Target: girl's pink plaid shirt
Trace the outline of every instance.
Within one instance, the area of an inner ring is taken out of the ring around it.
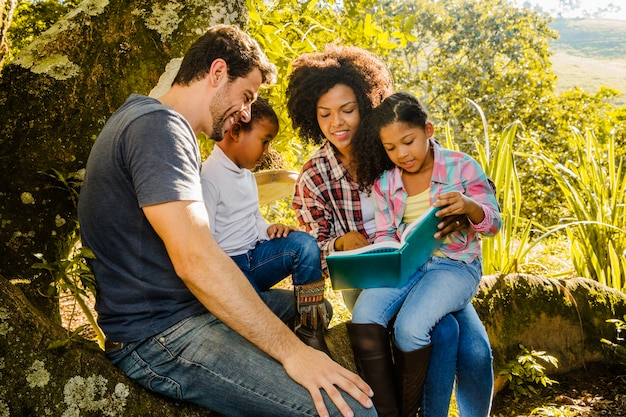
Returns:
[[[477,161],[464,153],[445,149],[431,138],[430,142],[434,152],[434,165],[430,188],[430,198],[431,204],[435,202],[437,194],[456,190],[474,199],[483,209],[485,216],[482,222],[478,224],[470,224],[470,228],[449,234],[446,243],[439,249],[446,257],[468,263],[481,256],[480,235],[491,236],[497,234],[501,227],[502,221],[494,190],[484,171]],[[390,170],[385,171],[373,185],[374,198],[376,202],[376,231],[375,241],[398,240],[405,226],[402,220],[406,205],[407,194],[402,182],[400,169],[396,167]]]

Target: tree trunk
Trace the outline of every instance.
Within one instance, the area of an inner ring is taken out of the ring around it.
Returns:
[[[36,275],[30,266],[38,260],[32,255],[39,254],[50,263],[66,257],[76,238],[76,200],[81,178],[80,171],[84,167],[93,142],[106,120],[126,99],[131,92],[147,94],[157,82],[167,63],[173,58],[182,56],[190,44],[211,25],[218,23],[242,23],[248,18],[243,0],[224,2],[217,1],[117,0],[86,0],[42,35],[3,69],[0,80],[0,243],[0,276],[9,279],[28,279]],[[46,312],[53,313],[55,306],[51,299],[39,296],[48,292],[50,281],[49,275],[39,275],[24,290],[27,297]]]
[[[67,331],[47,318],[29,302],[19,289],[5,279],[0,278],[0,360],[2,367],[0,374],[0,415],[23,416],[51,416],[72,415],[107,416],[198,417],[214,417],[219,415],[200,407],[159,396],[135,384],[112,365],[95,343],[77,337],[71,342]],[[52,342],[66,341],[53,349],[47,348]]]
[[[248,19],[243,0],[229,1],[85,0],[3,68],[0,79],[0,243],[0,415],[181,416],[216,416],[207,410],[163,398],[136,385],[114,368],[93,342],[86,342],[79,337],[54,349],[47,349],[51,342],[70,339],[68,332],[53,321],[58,319],[58,304],[50,294],[51,275],[44,269],[32,269],[31,265],[40,261],[33,255],[40,254],[50,265],[67,257],[77,238],[76,201],[81,179],[80,175],[94,140],[107,119],[133,92],[148,94],[171,59],[182,56],[190,44],[210,26],[217,23],[241,24]],[[4,34],[9,20],[7,10],[15,1],[0,1],[0,33]]]
[[[17,0],[0,0],[0,68],[3,61],[8,52],[7,33],[8,28],[12,19],[12,15],[15,8],[17,4]]]
[[[0,410],[0,416],[5,408],[13,415],[60,415],[66,411],[82,411],[80,415],[101,416],[215,416],[215,413],[153,394],[133,383],[113,366],[95,344],[79,337],[55,349],[46,349],[50,343],[69,340],[68,331],[53,323],[37,309],[33,307],[16,286],[0,277]],[[611,318],[622,318],[626,312],[626,295],[590,280],[582,279],[556,280],[524,275],[486,276],[474,303],[488,331],[493,351],[496,376],[504,364],[515,359],[519,353],[518,345],[523,343],[528,349],[542,350],[559,359],[559,367],[545,370],[549,375],[579,369],[589,362],[616,360],[608,349],[603,349],[600,338],[615,339],[615,326],[604,321]],[[330,329],[326,339],[333,356],[340,364],[355,372],[353,359],[345,324],[341,323]],[[500,375],[496,382],[496,392],[505,385],[506,379]],[[93,407],[93,414],[85,414],[87,407]],[[119,409],[116,414],[106,413],[113,408]]]

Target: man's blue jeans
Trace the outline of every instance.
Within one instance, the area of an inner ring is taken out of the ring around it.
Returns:
[[[307,233],[299,231],[292,231],[287,236],[260,242],[251,250],[243,254],[231,257],[258,292],[265,291],[291,274],[294,285],[299,285],[316,282],[322,279],[322,274],[319,248],[315,239]]]
[[[268,356],[207,312],[183,320],[163,332],[145,340],[125,344],[119,349],[106,352],[110,360],[128,376],[148,389],[176,399],[195,403],[227,416],[313,416],[317,415],[309,392],[289,377],[280,363]],[[267,305],[285,322],[292,320],[295,314],[295,303],[293,292],[286,290],[270,290],[260,294]],[[375,408],[367,409],[363,407],[347,393],[343,393],[343,397],[353,410],[355,416],[376,416]],[[324,398],[331,416],[341,415],[324,391]]]

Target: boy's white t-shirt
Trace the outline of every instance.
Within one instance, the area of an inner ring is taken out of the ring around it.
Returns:
[[[257,184],[253,174],[250,170],[239,167],[216,145],[209,156],[202,165],[201,176],[202,189],[204,200],[209,216],[211,231],[219,246],[230,256],[240,255],[254,248],[258,242],[269,239],[267,232],[269,224],[263,217],[259,208]]]

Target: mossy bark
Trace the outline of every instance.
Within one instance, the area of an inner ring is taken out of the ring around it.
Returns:
[[[64,17],[3,68],[0,80],[0,220],[0,275],[8,279],[28,279],[35,275],[30,266],[38,260],[32,254],[40,253],[49,263],[65,257],[76,232],[76,192],[80,184],[80,175],[76,174],[84,167],[93,142],[106,120],[126,99],[130,93],[147,93],[155,86],[167,63],[173,58],[182,56],[190,44],[211,25],[218,23],[242,24],[248,19],[243,1],[141,0],[88,0]],[[30,286],[24,288],[25,293],[38,307],[51,312],[55,304],[39,295],[47,292],[50,281],[48,275],[35,276]],[[56,172],[67,182],[55,180]]]
[[[6,34],[11,21],[13,12],[17,4],[17,0],[0,0],[0,65],[1,67],[4,58],[8,53],[8,46]]]
[[[68,340],[68,332],[51,321],[29,302],[19,288],[0,277],[0,297],[3,301],[0,307],[0,415],[15,416],[59,416],[63,415],[106,416],[197,417],[211,417],[220,415],[194,405],[165,398],[149,391],[132,382],[111,364],[96,344],[79,338],[56,349],[48,349],[49,343]]]

